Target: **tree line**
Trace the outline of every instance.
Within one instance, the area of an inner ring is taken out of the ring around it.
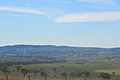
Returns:
[[[21,66],[15,66],[15,67],[17,71],[18,72],[22,73],[24,78],[26,77],[29,79],[27,80],[31,80],[31,75],[26,75],[29,73],[34,73],[35,76],[37,73],[39,73],[40,77],[44,77],[44,80],[47,80],[47,77],[49,77],[49,72],[47,70],[43,69],[37,69],[39,70],[34,69],[30,69],[24,68]],[[69,73],[64,71],[63,73],[62,71],[60,75],[65,79],[63,80],[70,80],[67,78],[71,77],[74,78],[79,77],[77,78],[82,77],[89,77],[91,74],[91,72],[87,71],[82,71],[76,70],[69,72]],[[9,80],[9,75],[12,71],[9,70],[9,67],[5,66],[4,67],[0,67],[0,71],[5,75],[6,79],[7,80]],[[101,72],[99,76],[97,77],[99,78],[110,79],[111,77],[111,75],[107,73]],[[57,69],[55,68],[53,68],[53,72],[57,72]],[[55,77],[56,77],[56,75],[52,76]],[[115,72],[112,73],[115,74]],[[86,78],[84,79],[86,80]]]

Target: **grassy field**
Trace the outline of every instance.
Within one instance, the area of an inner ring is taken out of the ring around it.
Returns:
[[[86,80],[84,79],[89,80],[105,80],[101,78],[68,78],[68,80]],[[26,78],[15,76],[9,76],[9,80],[29,80],[27,76]],[[44,77],[38,77],[40,78],[36,77],[31,77],[30,80],[44,80]],[[57,78],[59,77],[55,78],[51,77],[49,78],[48,76],[47,80],[64,80],[64,78]],[[0,76],[0,80],[6,80],[5,76]]]
[[[32,68],[39,69],[40,68],[48,70],[53,70],[51,69],[56,68],[60,70],[69,70],[67,71],[72,70],[73,70],[77,69],[82,71],[86,71],[84,70],[89,71],[99,70],[108,69],[120,69],[119,67],[120,65],[115,65],[101,64],[34,64],[32,65],[23,65],[24,68]]]
[[[68,80],[120,80],[120,62],[119,62],[120,60],[114,59],[110,60],[106,59],[101,59],[103,58],[99,59],[91,58],[92,59],[88,58],[83,58],[79,59],[77,58],[71,59],[72,58],[68,59],[70,61],[65,63],[61,63],[45,64],[38,64],[22,65],[18,65],[25,69],[32,70],[39,70],[37,71],[41,70],[41,69],[46,71],[50,76],[47,76],[47,80],[65,80],[63,75],[62,77],[62,74],[64,72],[66,73],[70,76],[67,76]],[[37,76],[33,73],[28,73],[24,79],[22,72],[18,72],[22,75],[18,76],[16,75],[17,71],[16,72],[16,67],[14,66],[9,66],[9,71],[10,69],[11,73],[9,73],[9,80],[39,80],[44,80],[44,77],[40,77],[40,75],[38,72]],[[86,77],[86,76],[75,77],[71,77],[70,75],[73,71],[77,72],[77,71],[81,72],[85,72],[86,71],[90,72],[90,75]],[[113,77],[111,79],[107,79],[99,78],[97,77],[99,76],[101,72],[108,73]],[[6,80],[6,79],[5,75],[2,74],[4,73],[1,73],[0,80]],[[84,62],[84,64],[80,64],[77,62]],[[28,77],[29,74],[32,77],[29,79]],[[12,76],[12,71],[15,74],[13,75]],[[115,72],[114,76],[113,73],[113,72]],[[55,69],[56,71],[53,70]],[[55,75],[56,77],[53,76]]]
[[[48,71],[49,72],[53,70],[53,68],[57,68],[57,72],[53,73],[55,74],[59,74],[60,76],[61,72],[65,72],[64,71],[68,73],[70,73],[70,72],[75,70],[84,71],[88,71],[92,74],[90,75],[88,80],[95,80],[93,79],[97,80],[101,80],[97,78],[100,72],[103,72],[112,74],[112,72],[113,72],[117,73],[114,75],[120,75],[120,68],[118,64],[114,65],[111,65],[111,66],[107,64],[106,65],[104,64],[96,64],[98,65],[92,64],[34,64],[32,65],[26,65],[22,66],[25,68],[34,69],[44,69]],[[85,79],[74,78],[73,80],[83,80]],[[57,79],[60,80],[64,80],[62,79]],[[72,80],[71,78],[68,80]],[[56,78],[55,80],[57,80]]]

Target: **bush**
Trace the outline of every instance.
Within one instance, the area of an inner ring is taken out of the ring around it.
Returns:
[[[99,77],[106,79],[110,79],[111,78],[110,74],[102,72],[102,74],[101,72]]]

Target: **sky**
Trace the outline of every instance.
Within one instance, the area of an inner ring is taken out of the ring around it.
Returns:
[[[23,44],[34,45],[51,45],[68,46],[89,47],[106,47],[104,48],[113,47],[120,47],[120,0],[0,0],[0,46],[9,45]]]

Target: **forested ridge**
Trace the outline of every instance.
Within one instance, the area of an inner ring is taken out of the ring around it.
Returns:
[[[94,55],[120,55],[120,48],[105,48],[89,47],[77,47],[63,46],[47,45],[14,45],[12,46],[4,46],[0,47],[0,56],[11,55],[20,56],[24,56],[22,55],[27,56],[38,56],[36,55],[43,56],[54,56],[52,55],[57,56],[70,56],[75,55],[73,56],[77,55],[75,56],[80,55],[91,55],[89,56]]]

